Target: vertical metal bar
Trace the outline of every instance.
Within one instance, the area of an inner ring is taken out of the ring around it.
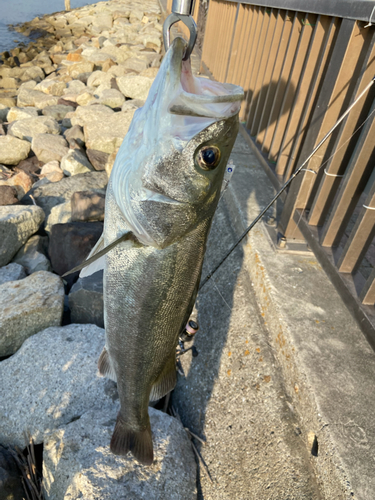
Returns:
[[[282,144],[281,145],[276,168],[276,172],[283,176],[286,181],[291,175],[291,168],[285,176],[287,167],[291,157],[291,153],[293,146],[304,129],[302,125],[306,113],[309,109],[314,97],[314,89],[316,90],[315,80],[319,70],[322,67],[321,60],[325,51],[325,41],[329,35],[332,18],[325,16],[319,16],[316,21],[316,24],[305,60],[304,66],[302,70],[301,77],[296,90],[296,99],[289,116]]]
[[[294,14],[293,23],[289,38],[286,52],[284,58],[273,101],[271,112],[268,120],[267,131],[263,142],[262,149],[268,152],[268,157],[273,161],[275,156],[270,154],[270,150],[273,139],[277,121],[279,117],[281,106],[290,72],[302,25],[302,21],[304,14],[298,12]]]
[[[299,38],[288,80],[279,115],[270,149],[269,156],[280,159],[281,149],[287,129],[289,117],[294,115],[295,106],[298,101],[299,94],[303,72],[307,59],[307,55],[312,35],[316,25],[317,17],[307,13],[302,21],[303,25]],[[277,175],[283,175],[284,172],[278,160],[275,171]]]
[[[340,78],[342,72],[342,68],[341,64],[348,49],[349,43],[358,30],[356,22],[352,20],[344,19],[342,21],[325,76],[320,89],[319,95],[316,101],[308,130],[303,145],[300,158],[303,162],[309,155],[315,145],[337,119],[337,114],[341,108],[342,102],[337,107],[335,99],[347,82],[344,83]],[[293,237],[298,231],[292,217],[296,208],[301,209],[309,208],[309,198],[317,177],[309,172],[302,172],[293,182],[288,193],[284,206],[280,221],[280,225],[284,233],[288,237]],[[318,170],[321,160],[321,154],[313,156],[307,168]],[[331,115],[332,107],[336,108]]]
[[[225,81],[226,74],[229,63],[230,57],[230,48],[234,33],[236,16],[238,9],[235,3],[228,2],[228,15],[226,25],[222,34],[223,40],[223,45],[221,57],[221,64],[220,71],[218,74],[218,81]]]
[[[240,9],[240,3],[237,4],[237,5],[235,18],[232,33],[229,50],[229,56],[224,78],[223,82],[227,82],[228,75],[229,69],[231,62],[234,58],[233,52],[234,38],[238,37],[239,29],[237,30],[238,25],[237,27],[239,13]]]
[[[366,282],[359,296],[359,298],[364,305],[374,305],[375,301],[375,267]]]
[[[267,46],[270,45],[272,38],[268,36],[271,17],[271,9],[264,8],[263,11],[263,21],[256,52],[253,65],[253,70],[249,84],[249,88],[253,91],[247,95],[246,114],[248,121],[250,117],[250,111],[252,103],[256,102],[260,89],[260,83],[262,80],[262,61],[264,61],[263,65],[265,66],[267,55]],[[249,125],[247,125],[248,129]]]
[[[274,101],[275,93],[279,80],[285,55],[288,45],[290,35],[293,25],[293,17],[290,12],[286,11],[285,14],[280,42],[277,48],[277,53],[273,67],[264,107],[260,121],[258,134],[256,139],[261,145],[262,150],[266,149],[264,144],[265,138],[268,132],[268,127],[269,119]]]
[[[244,45],[245,32],[248,18],[249,11],[249,7],[242,4],[238,2],[238,7],[236,23],[236,28],[234,32],[233,40],[231,48],[231,56],[230,58],[225,81],[231,83],[238,84],[238,70],[241,63],[241,59],[242,49]]]
[[[207,67],[211,72],[212,64],[212,52],[213,38],[212,34],[214,22],[215,12],[215,0],[211,0],[208,11],[207,16],[202,52],[202,61]]]
[[[336,246],[341,238],[349,219],[365,185],[374,168],[375,156],[374,146],[375,126],[375,121],[371,117],[366,123],[363,128],[349,164],[346,173],[332,209],[329,219],[323,228],[321,242],[321,246]],[[370,116],[375,112],[375,100],[370,110]]]
[[[340,135],[336,139],[332,149],[336,153],[325,166],[325,171],[328,174],[323,177],[309,214],[309,224],[314,225],[322,225],[341,182],[341,176],[344,172],[350,155],[355,145],[358,135],[352,136],[358,126],[367,116],[368,110],[371,105],[371,96],[369,96],[370,100],[364,100],[362,105],[356,106],[343,124]],[[361,66],[357,65],[357,70],[353,76],[356,86],[353,92],[354,100],[363,90],[375,73],[375,32],[366,31],[362,31],[364,38],[366,38],[362,52],[358,59],[358,63],[363,62]],[[347,64],[344,60],[343,64]]]
[[[360,211],[353,229],[341,255],[337,265],[339,272],[352,273],[356,271],[361,261],[365,255],[375,235],[375,180],[365,202]]]

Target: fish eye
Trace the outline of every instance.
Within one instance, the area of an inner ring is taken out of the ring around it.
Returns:
[[[220,161],[221,155],[219,148],[215,146],[205,146],[199,150],[196,156],[196,160],[199,166],[204,170],[212,170],[216,168]]]

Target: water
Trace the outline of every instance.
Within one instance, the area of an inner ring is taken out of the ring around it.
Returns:
[[[8,24],[16,24],[32,20],[37,16],[39,17],[43,15],[64,10],[64,0],[0,0],[0,52],[11,49],[18,45],[18,41],[27,43],[30,41],[20,33],[8,29]],[[71,0],[71,7],[72,9],[95,3],[99,0]]]

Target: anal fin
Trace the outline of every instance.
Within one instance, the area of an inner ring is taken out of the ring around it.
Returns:
[[[173,390],[176,384],[176,359],[174,354],[168,361],[165,366],[161,374],[153,386],[150,395],[150,401],[156,401],[160,399],[168,393]]]
[[[101,376],[109,378],[116,382],[117,382],[117,378],[110,359],[109,354],[105,347],[104,347],[98,361],[98,366],[99,372]]]
[[[148,426],[143,430],[138,431],[133,429],[123,421],[119,413],[110,444],[111,451],[116,455],[125,456],[130,451],[138,462],[144,465],[151,465],[153,462],[153,447],[151,429],[150,423],[148,421]]]

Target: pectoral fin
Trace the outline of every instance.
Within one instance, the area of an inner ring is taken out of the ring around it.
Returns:
[[[131,240],[139,244],[139,242],[132,232],[128,232],[123,235],[105,247],[104,246],[104,239],[103,234],[100,238],[97,243],[91,251],[88,257],[84,262],[65,273],[62,277],[64,277],[75,272],[87,267],[90,267],[90,271],[88,268],[84,273],[81,273],[80,277],[84,277],[88,276],[101,269],[104,269],[104,260],[101,259],[103,257],[111,250],[121,242]],[[100,262],[96,262],[100,260]]]
[[[107,349],[104,347],[98,361],[98,366],[99,372],[101,376],[109,378],[116,382],[117,382],[117,379],[115,371],[113,368]]]

